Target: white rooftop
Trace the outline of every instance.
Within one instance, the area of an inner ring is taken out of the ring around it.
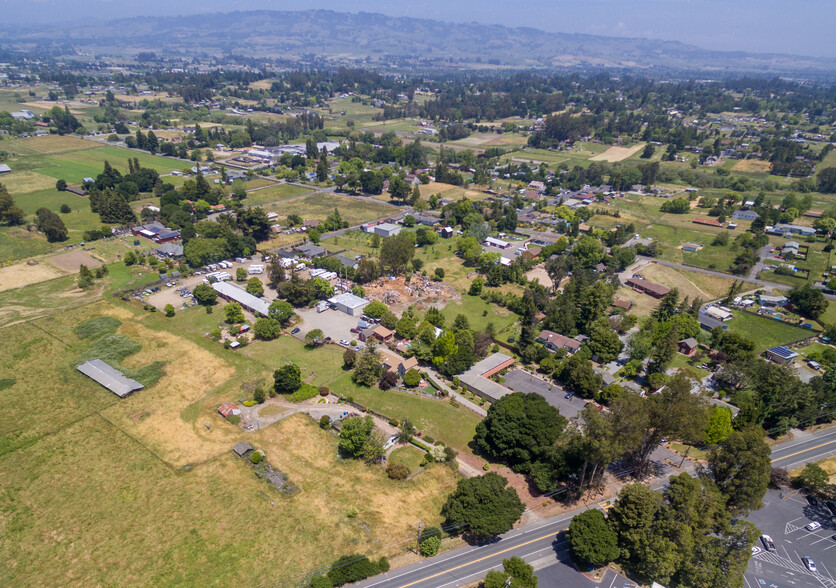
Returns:
[[[369,303],[369,301],[365,299],[348,292],[346,292],[328,299],[328,302],[335,304],[340,304],[350,308],[358,308]]]
[[[266,317],[269,312],[269,302],[253,295],[227,282],[220,281],[212,284],[212,287],[220,294],[240,303],[243,306]]]

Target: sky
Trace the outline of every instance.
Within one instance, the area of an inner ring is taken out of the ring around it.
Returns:
[[[407,16],[455,22],[473,22],[531,27],[547,31],[655,39],[676,40],[713,50],[783,53],[836,58],[836,43],[833,36],[836,29],[836,3],[832,0],[528,0],[521,2],[497,0],[304,0],[141,0],[0,0],[0,13],[6,23],[70,23],[133,16],[171,16],[235,10],[298,10],[319,8],[347,12],[377,12],[393,16]]]

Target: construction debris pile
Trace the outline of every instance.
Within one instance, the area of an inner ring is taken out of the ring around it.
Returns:
[[[396,277],[384,277],[364,286],[365,297],[370,300],[377,300],[389,306],[401,306],[406,307],[415,304],[421,303],[429,305],[439,303],[445,304],[451,300],[460,298],[460,294],[452,287],[441,282],[437,282],[422,276],[413,276],[408,283],[403,275]]]

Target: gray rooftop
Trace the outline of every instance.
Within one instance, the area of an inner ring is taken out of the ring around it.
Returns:
[[[77,367],[78,371],[89,377],[118,396],[124,398],[132,392],[143,388],[143,385],[132,379],[125,377],[122,373],[100,359],[93,359],[82,364]]]
[[[478,362],[467,371],[466,374],[470,374],[481,375],[497,367],[508,360],[513,359],[509,356],[501,353],[495,353]]]
[[[233,446],[233,451],[239,456],[243,456],[249,451],[254,449],[252,445],[245,441],[240,441]]]
[[[227,297],[239,303],[246,308],[263,316],[268,316],[270,303],[249,293],[244,290],[226,282],[214,282],[212,286],[220,295]]]

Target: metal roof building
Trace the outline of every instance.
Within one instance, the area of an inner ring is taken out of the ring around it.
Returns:
[[[369,301],[363,298],[357,296],[351,293],[346,292],[335,296],[329,299],[328,302],[335,305],[341,311],[351,316],[356,316],[361,313],[365,306],[369,304]]]
[[[78,371],[89,377],[121,398],[125,397],[134,391],[144,388],[143,385],[132,379],[125,377],[122,373],[100,359],[93,359],[82,364],[77,367]]]
[[[237,302],[246,309],[255,314],[259,314],[265,317],[269,315],[269,302],[253,295],[227,282],[222,281],[211,284],[218,294],[225,299]]]

